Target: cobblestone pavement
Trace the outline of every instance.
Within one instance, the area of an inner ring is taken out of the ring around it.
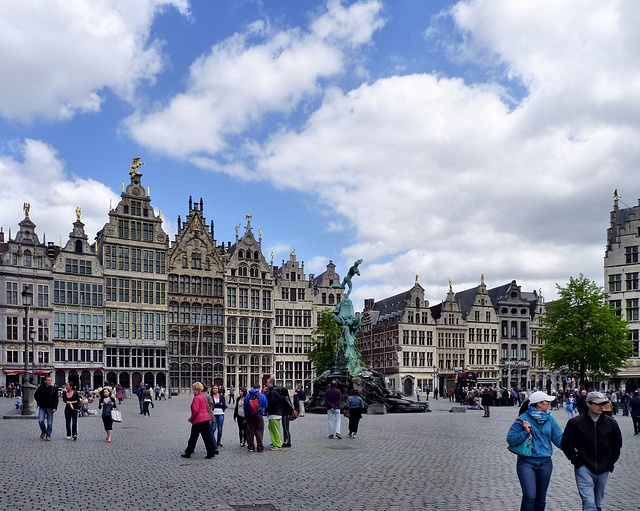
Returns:
[[[207,461],[201,440],[192,459],[181,459],[189,434],[189,398],[181,397],[157,403],[149,418],[140,415],[137,400],[129,399],[121,406],[124,422],[114,426],[113,443],[107,445],[100,417],[79,418],[79,441],[66,441],[63,412],[56,412],[52,442],[41,441],[36,421],[0,420],[0,459],[3,469],[0,496],[0,510],[110,510],[124,508],[143,510],[224,510],[244,509],[311,510],[425,510],[470,511],[518,510],[521,494],[515,471],[516,457],[506,450],[506,433],[516,414],[516,408],[492,407],[490,419],[481,418],[482,412],[447,413],[453,404],[447,400],[431,401],[432,413],[364,416],[357,439],[348,438],[346,419],[342,425],[343,440],[328,439],[326,416],[308,414],[292,423],[293,448],[254,454],[240,448],[231,408],[227,410],[221,455]],[[622,456],[609,480],[604,510],[638,510],[638,468],[640,464],[640,437],[634,437],[630,417],[617,417],[624,434]],[[558,449],[546,507],[550,511],[576,511],[581,508],[571,466]],[[1,399],[0,411],[10,412],[13,400]],[[566,422],[565,411],[553,412],[562,428]]]

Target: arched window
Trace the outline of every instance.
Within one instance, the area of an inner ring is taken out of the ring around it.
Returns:
[[[31,267],[32,265],[32,254],[30,250],[25,250],[23,253],[23,265],[26,267]]]
[[[254,258],[255,260],[259,260],[259,253],[260,252],[256,251],[254,253]]]
[[[238,252],[238,257],[239,259],[243,259],[244,257],[244,252],[241,248]]]
[[[250,269],[250,276],[255,278],[259,277],[259,270],[257,266],[252,266]]]
[[[332,305],[335,303],[334,295],[333,294],[329,294],[329,304]]]
[[[239,344],[244,344],[244,345],[248,344],[248,332],[249,322],[247,318],[241,318],[238,323],[238,340]]]
[[[244,266],[240,266],[238,272],[239,276],[243,276],[246,277],[247,275],[247,267],[243,265]]]

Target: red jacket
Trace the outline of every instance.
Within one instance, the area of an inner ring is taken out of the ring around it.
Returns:
[[[208,412],[208,401],[204,394],[200,393],[194,397],[191,406],[191,416],[188,421],[193,424],[196,424],[201,422],[210,421],[210,416]]]

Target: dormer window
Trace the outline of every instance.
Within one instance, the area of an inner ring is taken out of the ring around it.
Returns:
[[[78,240],[76,240],[75,245],[75,253],[77,253],[81,254],[83,251],[82,245],[82,241]]]
[[[26,267],[31,267],[32,265],[32,256],[31,251],[27,250],[25,250],[23,254],[23,265]]]

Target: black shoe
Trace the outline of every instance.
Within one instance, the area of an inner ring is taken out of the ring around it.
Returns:
[[[210,459],[214,458],[215,454],[211,454],[213,455],[209,455],[205,456],[205,459]]]
[[[339,439],[342,439],[342,436],[339,434],[334,435]]]
[[[73,438],[74,441],[77,441],[77,435],[74,435]]]
[[[180,455],[182,456],[180,457],[185,458],[190,458],[191,455],[189,454],[184,453]]]

